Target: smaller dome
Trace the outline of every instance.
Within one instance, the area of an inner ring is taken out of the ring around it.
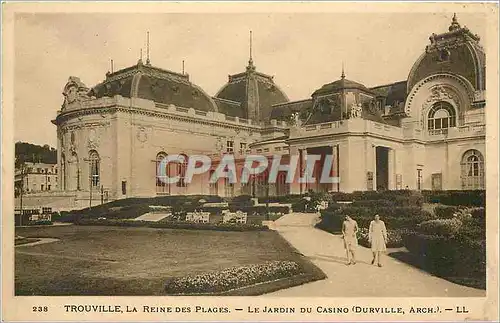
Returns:
[[[230,75],[228,81],[219,91],[214,98],[222,113],[234,116],[260,121],[269,120],[273,109],[273,105],[290,101],[287,96],[274,81],[273,77],[263,73],[257,72],[252,60],[250,59],[246,71],[238,74]]]
[[[315,91],[312,95],[313,96],[324,94],[337,92],[344,89],[355,89],[370,93],[372,93],[372,91],[370,90],[364,85],[360,83],[346,79],[343,76],[341,79],[324,85],[319,89]]]

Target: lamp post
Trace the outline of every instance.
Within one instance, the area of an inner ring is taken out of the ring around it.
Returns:
[[[19,225],[22,226],[23,214],[23,202],[22,197],[23,199],[24,183],[24,178],[25,166],[23,161],[20,165],[21,168],[20,173],[21,178],[20,195],[20,216]]]

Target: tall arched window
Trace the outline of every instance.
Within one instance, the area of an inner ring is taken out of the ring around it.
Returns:
[[[167,153],[161,152],[157,154],[156,159],[156,192],[161,194],[164,193],[170,194],[170,186],[166,181],[167,176],[169,176],[169,164],[165,165],[165,164],[161,162],[167,157]]]
[[[436,103],[435,103],[429,111],[428,116],[428,130],[438,130],[447,129],[452,127],[456,127],[456,113],[454,108],[450,104],[446,102],[441,101]]]
[[[93,150],[89,152],[90,177],[90,180],[92,187],[98,187],[100,183],[100,159],[98,153],[94,150]]]
[[[182,162],[178,162],[177,165],[177,173],[179,177],[179,181],[177,182],[177,186],[180,187],[186,187],[187,185],[187,183],[185,181],[185,177],[187,169],[188,159],[187,155],[183,154],[181,154],[179,155],[184,157]]]
[[[484,159],[482,154],[478,150],[472,149],[465,152],[462,158],[461,164],[462,172],[462,189],[484,189]]]

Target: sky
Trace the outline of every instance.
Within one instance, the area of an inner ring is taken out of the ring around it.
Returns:
[[[17,14],[15,19],[14,104],[14,140],[56,147],[56,126],[51,123],[63,101],[62,90],[70,76],[77,76],[90,88],[103,80],[113,58],[115,71],[136,64],[142,47],[145,60],[146,48],[146,32],[150,31],[150,57],[152,65],[181,73],[183,60],[191,81],[200,86],[210,95],[214,95],[228,81],[228,75],[245,71],[249,56],[249,30],[253,32],[253,59],[258,71],[275,76],[274,80],[291,100],[307,99],[318,88],[339,78],[344,63],[346,78],[362,83],[369,87],[405,80],[413,64],[424,51],[431,34],[445,32],[449,27],[453,13],[399,13],[290,13],[255,14],[147,13],[136,14],[120,13],[55,13]],[[459,22],[484,39],[486,26],[484,16],[480,14],[464,13],[458,15]]]

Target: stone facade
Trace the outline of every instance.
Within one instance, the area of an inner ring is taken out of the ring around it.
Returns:
[[[209,174],[196,177],[191,184],[180,183],[164,186],[157,182],[157,166],[159,158],[168,154],[209,155],[216,160],[226,153],[233,154],[238,162],[248,153],[286,156],[299,155],[301,167],[306,163],[308,153],[333,154],[337,159],[332,171],[340,176],[340,183],[275,185],[268,194],[302,193],[308,190],[343,191],[386,189],[469,189],[484,188],[485,160],[485,112],[484,54],[478,37],[459,25],[455,16],[448,32],[431,36],[429,46],[411,69],[407,81],[371,88],[347,79],[343,73],[339,80],[324,85],[305,100],[291,102],[268,75],[257,72],[251,59],[245,72],[230,76],[227,84],[212,98],[189,80],[189,76],[157,68],[139,61],[137,65],[106,75],[106,80],[89,90],[77,77],[71,77],[64,89],[64,102],[54,122],[57,126],[58,144],[58,188],[65,192],[105,192],[110,199],[152,196],[166,194],[215,194],[225,196],[246,193],[262,195],[264,190],[223,183],[208,184]],[[168,171],[182,175],[184,165],[176,165]]]

